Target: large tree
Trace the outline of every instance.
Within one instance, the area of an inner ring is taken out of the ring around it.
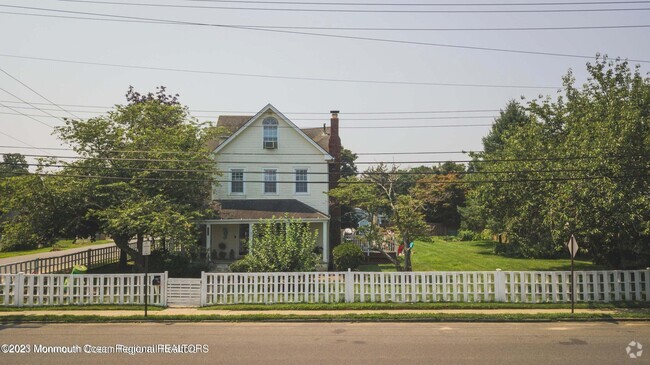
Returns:
[[[127,104],[117,106],[106,115],[86,120],[68,120],[65,125],[56,129],[58,136],[72,147],[83,158],[67,165],[63,174],[77,176],[87,181],[81,193],[92,196],[87,205],[80,208],[77,215],[96,220],[103,231],[111,236],[123,252],[121,261],[124,265],[127,253],[141,262],[142,241],[147,237],[172,240],[177,244],[194,244],[198,236],[196,220],[206,214],[212,179],[216,172],[205,143],[216,131],[203,128],[178,101],[177,95],[167,95],[163,86],[156,93],[141,94],[130,88],[126,94]],[[137,250],[132,249],[128,244],[134,238],[137,243]]]
[[[486,151],[477,156],[473,165],[479,173],[471,175],[471,180],[479,186],[471,192],[471,206],[490,218],[486,223],[496,232],[503,232],[513,253],[525,256],[544,257],[564,252],[563,244],[571,234],[575,234],[582,248],[597,262],[621,269],[647,267],[650,263],[650,180],[647,175],[650,164],[650,79],[642,76],[638,67],[632,71],[626,61],[612,61],[602,57],[587,66],[589,78],[583,86],[576,86],[571,71],[564,78],[564,93],[554,100],[549,97],[531,101],[526,107],[527,113],[512,114],[519,120],[508,124],[506,131],[496,131],[499,138],[487,138]]]

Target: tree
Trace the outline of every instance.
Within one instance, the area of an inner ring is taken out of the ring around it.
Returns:
[[[402,242],[406,245],[413,240],[425,234],[427,228],[422,211],[422,203],[408,195],[400,195],[396,193],[395,187],[400,175],[398,174],[399,168],[395,165],[389,167],[384,164],[380,164],[367,170],[358,178],[341,179],[338,187],[329,192],[340,201],[363,209],[370,214],[370,226],[366,235],[370,242],[379,242],[380,231],[375,219],[380,213],[385,212],[389,213],[391,218],[391,224],[398,231]],[[410,251],[407,247],[404,251],[405,256],[404,267],[407,271],[411,270]],[[399,263],[384,252],[395,264],[399,269]],[[383,252],[380,244],[377,248]]]
[[[180,245],[195,244],[198,239],[197,219],[206,216],[210,193],[211,181],[216,172],[204,143],[220,131],[203,128],[178,101],[178,95],[167,95],[164,87],[159,87],[156,93],[140,94],[131,87],[126,94],[127,104],[117,106],[106,115],[86,120],[67,120],[65,126],[56,128],[56,132],[63,141],[71,145],[83,159],[67,164],[63,174],[72,174],[86,179],[87,183],[83,188],[86,194],[93,197],[85,206],[79,207],[78,216],[97,220],[99,227],[113,238],[117,246],[122,250],[121,263],[125,265],[127,253],[135,258],[137,263],[142,263],[142,244],[145,237],[159,238],[163,240],[171,240]],[[137,242],[137,250],[132,249],[128,243],[134,238]]]
[[[424,204],[425,216],[427,222],[432,223],[438,222],[444,224],[449,227],[459,228],[460,222],[460,214],[458,208],[465,205],[465,196],[467,188],[463,183],[461,177],[458,173],[447,173],[443,174],[435,174],[427,175],[417,181],[415,186],[412,190],[412,195]]]
[[[3,154],[3,161],[0,165],[0,179],[6,178],[8,177],[27,174],[28,172],[28,166],[27,162],[25,158],[22,154],[16,153],[10,153],[6,154]]]
[[[358,175],[358,170],[355,164],[355,162],[358,156],[348,149],[343,148],[341,152],[341,178],[351,178]],[[340,203],[341,211],[341,228],[357,228],[358,224],[358,219],[353,206],[344,203]]]
[[[488,138],[485,152],[474,156],[473,167],[480,173],[469,175],[477,187],[470,192],[471,207],[490,219],[485,222],[490,230],[506,233],[508,244],[503,246],[514,254],[531,257],[548,257],[567,254],[563,244],[573,233],[581,244],[582,252],[591,256],[596,262],[620,269],[646,267],[650,264],[650,183],[646,173],[650,167],[650,79],[642,77],[638,66],[633,72],[626,61],[613,61],[597,56],[596,63],[586,65],[590,78],[582,87],[577,87],[571,71],[564,78],[564,92],[555,101],[548,97],[528,102],[526,113],[511,113],[519,120],[508,122],[506,131],[500,130],[494,133],[500,138]]]
[[[244,258],[231,266],[231,271],[260,272],[306,272],[315,270],[319,259],[315,252],[318,230],[312,231],[308,224],[300,219],[294,219],[286,215],[284,217],[267,219],[253,225],[253,243],[250,251]]]

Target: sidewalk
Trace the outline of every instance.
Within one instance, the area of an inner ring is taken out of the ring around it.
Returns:
[[[197,308],[173,307],[158,311],[149,311],[148,316],[208,316],[212,315],[223,316],[262,315],[297,315],[306,316],[362,314],[386,314],[390,315],[401,314],[528,314],[533,315],[537,314],[570,313],[570,309],[434,309],[430,310],[404,309],[392,310],[388,309],[370,310],[249,310],[201,310]],[[58,315],[79,316],[98,316],[109,317],[140,316],[144,315],[144,310],[29,310],[25,311],[0,311],[0,317],[17,315],[26,316]],[[574,313],[612,315],[618,313],[615,309],[576,309]]]

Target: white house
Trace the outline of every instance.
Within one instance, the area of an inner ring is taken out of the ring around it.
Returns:
[[[217,169],[223,174],[214,178],[221,183],[212,186],[212,199],[218,218],[205,221],[205,244],[213,259],[229,261],[241,258],[246,254],[245,240],[253,251],[256,243],[251,239],[253,225],[263,219],[288,215],[309,223],[312,229],[318,232],[317,245],[323,264],[327,264],[329,256],[330,206],[328,195],[331,165],[340,148],[340,140],[338,136],[338,116],[334,113],[332,119],[333,127],[301,129],[269,103],[254,116],[220,116],[216,125],[227,128],[231,134],[224,138],[211,142],[210,147]],[[330,154],[330,143],[334,143],[335,154]]]

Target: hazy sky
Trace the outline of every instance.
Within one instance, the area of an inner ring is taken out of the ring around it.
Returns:
[[[567,70],[572,69],[580,82],[585,80],[585,65],[588,59],[337,38],[212,26],[123,22],[137,18],[158,19],[218,25],[310,27],[421,28],[497,28],[650,25],[650,2],[589,5],[539,5],[477,6],[469,3],[494,4],[494,0],[464,1],[465,6],[407,6],[395,0],[332,0],[340,5],[315,5],[299,0],[292,4],[273,4],[279,0],[244,2],[228,1],[138,0],[124,6],[125,1],[0,0],[0,68],[79,117],[91,117],[115,104],[125,102],[124,95],[130,84],[141,92],[153,91],[157,85],[164,85],[201,120],[215,120],[219,114],[253,114],[270,102],[301,127],[319,126],[328,121],[330,109],[341,110],[341,136],[344,146],[358,153],[477,150],[490,126],[443,128],[416,128],[412,126],[489,124],[508,100],[556,93]],[[615,57],[650,61],[649,27],[617,29],[498,31],[409,31],[401,30],[379,31],[272,28],[278,30],[388,39],[392,40],[592,56],[599,52]],[[45,115],[0,89],[0,131],[36,147],[61,147],[51,133],[51,128],[16,113]],[[398,82],[414,84],[340,82],[169,71],[58,62],[54,60],[285,77]],[[48,102],[1,72],[0,87],[33,104]],[[361,156],[360,160],[410,161],[415,160],[461,159],[463,155]],[[64,18],[69,17],[101,17],[90,13],[131,17],[105,21]],[[528,86],[533,88],[430,85],[435,83]],[[71,116],[51,105],[34,104],[57,116]],[[0,133],[0,146],[23,145]],[[61,125],[63,121],[48,116],[35,118],[52,125]],[[37,150],[1,148],[0,152],[43,153]],[[410,0],[410,4],[443,4],[444,0]],[[573,9],[627,9],[634,11],[565,11]],[[291,11],[287,9],[344,10],[348,12],[316,11]],[[181,5],[177,7],[148,7],[135,4]],[[229,9],[233,8],[285,9],[281,11]],[[650,71],[650,62],[640,63],[644,74]],[[7,13],[45,14],[49,17],[16,15]],[[390,5],[344,5],[359,2]],[[363,13],[358,10],[381,10],[385,12]],[[36,60],[9,56],[31,57],[51,60]],[[376,127],[404,126],[396,130]],[[448,113],[398,113],[452,111]],[[521,10],[534,10],[539,12],[522,14]],[[44,11],[25,7],[67,11]],[[509,11],[502,14],[484,11]]]

